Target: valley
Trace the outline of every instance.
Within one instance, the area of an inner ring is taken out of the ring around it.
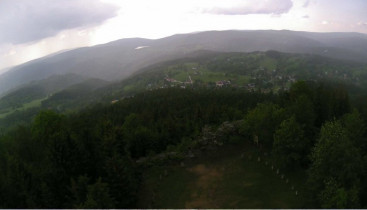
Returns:
[[[365,34],[351,33],[316,33],[282,30],[245,30],[241,31],[233,30],[227,31],[207,31],[198,33],[184,34],[179,34],[159,39],[151,39],[131,38],[123,39],[92,47],[85,47],[55,54],[48,57],[38,59],[15,67],[0,75],[0,94],[35,80],[45,79],[53,75],[61,74],[77,74],[86,77],[96,78],[115,82],[119,80],[125,79],[145,68],[165,62],[185,58],[194,58],[198,56],[204,51],[227,53],[238,52],[246,53],[259,51],[264,52],[272,50],[286,53],[307,54],[316,55],[328,58],[352,62],[365,63],[367,54],[366,48],[367,38]],[[136,49],[140,46],[148,46],[150,47]]]
[[[317,33],[269,30],[265,31],[214,31],[176,35],[156,40],[135,38],[124,39],[101,45],[62,52],[15,67],[0,76],[0,170],[0,208],[304,208],[366,208],[367,182],[365,174],[367,167],[367,134],[365,124],[367,120],[367,92],[366,35],[351,33]]]

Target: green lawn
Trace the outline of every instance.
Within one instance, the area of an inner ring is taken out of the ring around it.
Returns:
[[[303,208],[305,203],[303,193],[304,173],[287,174],[285,179],[281,179],[280,174],[276,174],[275,170],[271,170],[271,165],[268,157],[268,165],[265,165],[264,156],[259,154],[258,150],[252,146],[247,144],[231,145],[220,148],[220,151],[210,152],[197,159],[189,160],[184,161],[185,165],[181,167],[179,163],[166,166],[153,167],[144,172],[143,181],[143,187],[140,196],[139,207],[142,208]],[[258,156],[262,157],[260,162],[256,161]],[[286,178],[289,179],[289,184],[286,183]],[[298,195],[294,195],[297,189]]]
[[[21,108],[14,109],[8,110],[8,111],[1,114],[0,115],[0,119],[3,118],[4,118],[9,115],[15,112],[16,111],[22,111],[27,110],[27,109],[41,106],[41,102],[47,98],[43,98],[41,99],[37,99],[32,101],[28,103],[23,104]]]
[[[185,82],[189,80],[190,75],[193,81],[197,80],[201,80],[205,83],[214,82],[225,80],[231,80],[233,84],[242,85],[248,84],[250,81],[250,77],[248,76],[236,74],[227,74],[225,69],[221,72],[217,72],[211,71],[205,68],[199,67],[198,63],[184,63],[186,64],[170,66],[167,70],[163,73],[169,76],[169,77],[181,82]],[[268,67],[274,65],[272,60],[269,59],[264,61],[264,63]]]
[[[14,110],[10,110],[12,111],[5,112],[1,114],[0,115],[0,119],[4,118],[10,114],[12,114],[12,113],[16,111]]]
[[[264,67],[270,70],[275,69],[277,65],[277,61],[275,59],[267,57],[264,57],[262,62],[261,63]]]

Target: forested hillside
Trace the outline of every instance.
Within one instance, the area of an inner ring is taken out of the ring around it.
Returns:
[[[365,208],[367,204],[364,198],[367,192],[367,180],[365,175],[367,143],[364,123],[367,119],[365,111],[356,109],[360,104],[351,103],[346,87],[340,83],[308,82],[295,82],[288,90],[275,94],[230,87],[212,89],[204,88],[168,88],[146,91],[110,104],[95,105],[78,113],[65,115],[50,111],[41,111],[31,124],[18,127],[0,137],[0,167],[3,171],[0,176],[0,204],[2,208],[169,208],[178,205],[165,203],[159,200],[183,191],[184,183],[194,183],[200,176],[191,174],[200,169],[189,169],[185,172],[175,173],[165,169],[157,173],[158,168],[179,165],[184,169],[189,160],[202,161],[208,152],[222,158],[231,157],[220,152],[227,146],[235,144],[244,148],[245,152],[240,156],[254,159],[270,165],[281,171],[280,175],[298,173],[308,181],[292,184],[297,187],[297,191],[292,191],[298,198],[287,199],[288,193],[276,198],[280,208]],[[224,208],[230,206],[234,208],[267,208],[265,198],[257,197],[259,203],[247,206],[233,190],[233,195],[217,205],[203,204],[195,201],[204,198],[195,194],[203,185],[195,185],[187,191],[194,194],[181,195],[177,204],[183,202],[192,208]],[[150,184],[152,180],[156,179],[155,183],[171,183],[175,178],[186,177],[181,180],[182,185],[174,185],[177,191],[171,191],[166,188],[157,188]],[[273,180],[272,175],[266,173],[252,165],[251,168],[258,171],[266,179]],[[265,189],[266,185],[256,184],[253,193],[258,193]],[[219,201],[220,192],[214,190],[210,198]],[[245,159],[234,161],[233,164],[248,164]],[[226,183],[228,173],[224,171],[221,179]],[[302,199],[302,203],[293,202],[292,199]],[[257,157],[257,151],[267,155]],[[242,181],[253,180],[249,176]]]
[[[367,209],[367,0],[340,1],[326,0],[201,0],[197,1],[135,0],[0,0],[0,209]]]
[[[223,53],[208,51],[197,51],[186,58],[161,63],[142,69],[137,73],[126,79],[119,82],[111,83],[97,79],[90,79],[72,74],[55,76],[41,81],[35,81],[18,89],[11,91],[0,100],[0,130],[6,130],[10,127],[26,122],[30,122],[37,112],[43,109],[50,109],[63,113],[75,112],[95,103],[109,104],[141,92],[163,88],[176,87],[192,89],[201,88],[215,89],[230,87],[251,91],[267,93],[278,93],[289,90],[291,84],[299,80],[334,82],[344,84],[353,101],[360,101],[365,95],[367,76],[367,65],[353,62],[331,59],[319,56],[303,54],[290,54],[273,51],[246,53]]]

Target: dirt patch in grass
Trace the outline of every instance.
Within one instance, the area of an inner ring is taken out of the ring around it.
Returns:
[[[285,174],[289,181],[288,185],[271,167],[271,158],[261,156],[261,162],[257,161],[257,158],[247,158],[250,157],[257,157],[261,155],[257,148],[243,143],[243,145],[231,145],[225,146],[214,152],[203,153],[200,157],[185,161],[184,167],[180,163],[169,165],[155,166],[150,168],[144,172],[143,183],[139,205],[140,208],[187,208],[191,209],[208,208],[252,208],[256,209],[261,208],[299,208],[306,207],[304,194],[302,188],[305,180],[303,176],[306,173],[301,171],[299,175],[295,174]],[[290,188],[293,186],[298,190],[298,196],[295,195],[295,191]],[[166,170],[169,172],[164,176]],[[269,164],[264,163],[268,160]]]
[[[217,184],[221,180],[223,175],[223,171],[212,167],[208,167],[203,164],[199,164],[187,170],[194,173],[198,176],[195,186],[196,190],[193,190],[191,196],[191,200],[185,203],[185,208],[206,208],[209,206],[213,208],[220,208],[216,202],[216,198]]]

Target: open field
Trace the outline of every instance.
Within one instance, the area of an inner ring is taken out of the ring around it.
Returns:
[[[41,102],[47,98],[44,98],[40,99],[34,100],[28,103],[23,104],[21,108],[19,108],[8,110],[7,111],[0,114],[0,119],[3,118],[4,118],[9,115],[17,111],[22,111],[27,110],[27,109],[41,106]]]
[[[143,189],[141,193],[140,202],[140,207],[145,208],[303,208],[305,204],[304,194],[302,189],[305,178],[299,175],[301,173],[289,174],[285,174],[285,178],[281,180],[281,171],[277,176],[276,169],[272,170],[270,160],[264,156],[260,154],[258,150],[251,145],[242,143],[239,145],[232,145],[219,148],[221,151],[209,152],[201,157],[186,161],[182,164],[175,164],[150,168],[144,175]]]

